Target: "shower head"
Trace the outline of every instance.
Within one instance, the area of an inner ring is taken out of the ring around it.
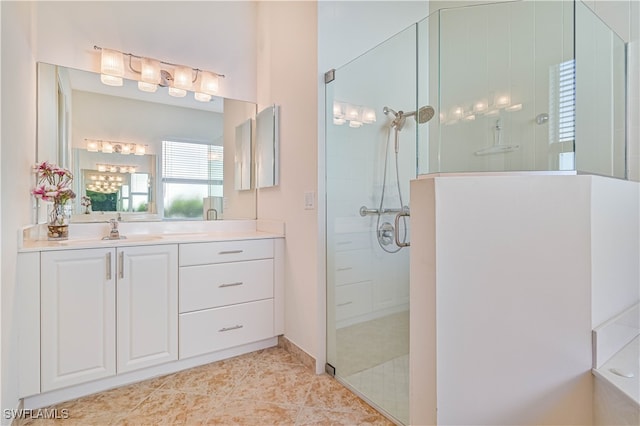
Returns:
[[[435,109],[431,106],[422,106],[418,111],[416,120],[419,124],[423,124],[431,120],[435,114]]]
[[[390,108],[385,106],[383,109],[384,114],[387,115],[391,114],[395,117],[390,126],[397,128],[396,129],[401,131],[406,121],[406,117],[414,116],[417,123],[422,124],[427,122],[432,119],[435,114],[435,109],[431,106],[424,106],[420,108],[416,111],[406,112],[406,113],[401,110],[397,112]]]

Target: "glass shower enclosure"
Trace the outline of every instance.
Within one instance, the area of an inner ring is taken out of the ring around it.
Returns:
[[[399,424],[409,424],[409,276],[410,180],[427,173],[506,172],[510,171],[572,173],[579,171],[622,178],[626,177],[625,90],[625,44],[581,2],[544,2],[516,1],[439,10],[338,69],[325,87],[326,107],[326,227],[327,292],[327,368],[339,380]]]

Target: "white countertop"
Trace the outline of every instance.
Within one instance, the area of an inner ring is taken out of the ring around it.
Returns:
[[[70,239],[59,241],[50,241],[46,239],[46,231],[42,231],[35,227],[25,228],[22,232],[22,236],[19,246],[19,252],[115,247],[167,244],[198,243],[207,242],[277,238],[284,238],[284,224],[273,221],[262,221],[248,220],[244,221],[211,221],[179,222],[119,223],[119,235],[127,237],[117,240],[103,240],[102,238],[109,234],[110,224],[71,224],[69,229]]]

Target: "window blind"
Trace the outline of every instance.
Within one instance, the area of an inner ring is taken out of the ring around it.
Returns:
[[[223,146],[185,142],[171,141],[162,141],[162,177],[164,182],[185,182],[215,184],[222,184],[223,180]]]

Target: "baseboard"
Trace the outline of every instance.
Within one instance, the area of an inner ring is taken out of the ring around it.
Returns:
[[[310,355],[287,338],[284,335],[278,336],[278,347],[282,348],[291,354],[292,356],[306,367],[315,373],[316,371],[316,362],[315,358]]]

